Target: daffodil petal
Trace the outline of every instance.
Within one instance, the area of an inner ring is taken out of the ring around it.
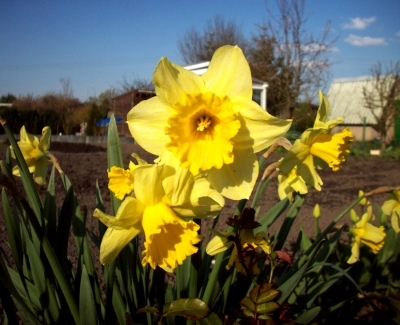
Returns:
[[[180,217],[185,218],[190,217],[203,218],[216,217],[224,205],[224,197],[215,190],[210,187],[210,183],[204,178],[196,178],[193,189],[190,196],[190,200],[178,206],[173,206],[172,208]]]
[[[51,131],[50,127],[46,126],[42,129],[42,136],[39,142],[38,146],[41,151],[48,151],[48,150],[50,147]]]
[[[180,164],[178,159],[174,157],[172,153],[167,150],[164,150],[161,159],[164,163],[173,168],[164,168],[163,173],[163,179],[162,184],[165,192],[172,206],[181,205],[190,200],[190,196],[194,185],[194,178],[192,174],[188,169],[184,169],[179,166]],[[166,174],[170,172],[170,175]]]
[[[48,171],[48,160],[43,158],[36,161],[35,165],[35,169],[33,173],[33,177],[35,182],[40,185],[42,185],[46,183],[46,178]]]
[[[108,228],[103,237],[100,247],[100,262],[105,265],[111,263],[118,255],[123,248],[135,237],[141,232],[141,230],[133,227],[126,229],[120,229],[122,230],[112,228]]]
[[[159,156],[169,138],[165,135],[164,130],[169,114],[169,113],[165,108],[158,97],[153,97],[147,100],[142,101],[130,110],[127,116],[127,123],[132,136],[139,145],[152,154]]]
[[[187,94],[195,94],[203,93],[205,89],[203,81],[201,77],[171,62],[164,56],[159,62],[154,72],[152,80],[154,84],[157,96],[161,102],[165,105],[167,109],[171,109],[172,106],[183,98]],[[154,116],[158,119],[158,115]]]
[[[261,108],[258,104],[251,100],[248,100],[242,97],[234,97],[232,100],[234,110],[238,115],[242,125],[237,135],[232,139],[235,144],[235,148],[240,149],[244,149],[249,147],[253,148],[254,152],[258,152],[267,148],[277,141],[276,140],[284,135],[290,128],[292,120],[284,120],[273,116]]]
[[[207,179],[214,188],[225,197],[234,200],[239,200],[245,198],[249,198],[253,189],[255,183],[258,176],[259,169],[257,160],[255,155],[251,148],[246,150],[235,150],[233,151],[235,159],[233,163],[228,165],[223,165],[221,169],[216,169],[214,168],[208,171]]]
[[[163,168],[172,168],[168,166],[147,165],[143,165],[134,170],[133,172],[135,180],[135,194],[138,200],[140,200],[146,206],[150,206],[155,205],[163,200],[165,193],[164,189],[162,185],[162,178]]]
[[[202,77],[205,83],[207,90],[212,92],[221,97],[226,96],[230,98],[239,97],[251,101],[252,97],[252,81],[250,69],[241,49],[236,46],[223,46],[217,50],[214,54],[207,70]]]
[[[134,227],[140,229],[139,225],[144,211],[145,207],[142,202],[136,199],[131,197],[127,197],[121,204],[119,208],[115,217],[109,215],[105,213],[98,209],[95,209],[93,215],[97,218],[104,224],[108,227],[119,230],[128,229]]]
[[[298,172],[302,177],[306,183],[312,186],[317,190],[320,191],[323,184],[322,180],[318,174],[315,168],[313,161],[313,156],[309,154],[303,162],[297,166],[298,170]]]
[[[228,241],[226,237],[218,236],[216,235],[209,241],[206,247],[206,251],[208,255],[213,256],[222,252],[226,250],[231,247],[234,243],[232,241]],[[228,236],[228,233],[224,233],[227,234]]]

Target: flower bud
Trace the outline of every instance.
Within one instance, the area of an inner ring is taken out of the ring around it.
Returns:
[[[367,198],[363,198],[359,203],[360,206],[365,206],[367,203]],[[360,197],[364,195],[364,191],[360,190],[359,189],[358,197]]]
[[[313,210],[313,217],[317,219],[319,219],[321,215],[319,204],[316,204]]]

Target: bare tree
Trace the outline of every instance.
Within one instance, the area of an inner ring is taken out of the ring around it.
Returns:
[[[257,77],[266,81],[270,80],[269,94],[276,92],[279,100],[275,102],[276,109],[281,117],[291,117],[293,109],[297,107],[300,97],[305,101],[311,102],[316,96],[318,90],[324,86],[329,76],[329,70],[331,63],[328,53],[332,50],[336,39],[329,40],[331,31],[330,22],[327,22],[321,35],[316,37],[306,29],[307,18],[305,14],[305,0],[277,0],[279,15],[274,15],[266,5],[269,16],[269,20],[261,26],[257,26],[260,34],[252,39],[256,50],[262,50],[261,44],[268,42],[273,43],[273,57],[276,61],[275,70],[267,71],[263,74],[257,75]],[[271,57],[270,48],[267,48],[266,55]]]
[[[233,19],[227,22],[219,15],[215,15],[212,19],[208,20],[205,28],[203,31],[199,31],[194,27],[186,31],[186,33],[183,38],[178,41],[178,48],[184,63],[189,64],[197,63],[211,60],[212,56],[216,49],[224,45],[238,45],[246,55],[247,52],[248,44],[243,34],[240,26]]]
[[[396,102],[400,99],[400,61],[397,61],[395,65],[391,64],[384,69],[379,61],[371,69],[372,79],[373,77],[371,90],[364,86],[363,93],[366,108],[370,110],[376,121],[377,125],[377,129],[380,134],[381,140],[381,150],[384,151],[391,140],[389,136],[388,132],[394,125],[396,116],[400,118],[400,110]]]
[[[131,79],[130,80],[125,76],[124,75],[122,79],[119,83],[120,85],[119,90],[114,90],[118,93],[125,93],[134,90],[149,90],[154,91],[154,85],[151,80],[146,79],[137,77],[135,76]]]
[[[74,111],[80,104],[79,100],[74,97],[72,88],[69,79],[60,78],[60,82],[62,87],[62,91],[58,95],[58,100],[53,108],[56,112],[58,117],[58,123],[57,132],[62,128],[65,134],[71,134],[72,130],[74,126],[72,116],[74,113]]]

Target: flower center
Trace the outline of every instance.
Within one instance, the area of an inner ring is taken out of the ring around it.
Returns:
[[[197,130],[199,131],[203,131],[210,126],[212,121],[210,117],[208,116],[201,116],[197,121],[197,126],[198,124]]]
[[[170,142],[166,144],[166,148],[174,154],[180,161],[183,168],[189,168],[194,175],[198,174],[201,170],[205,171],[214,168],[220,169],[224,164],[231,164],[234,158],[233,153],[233,143],[231,139],[237,134],[241,125],[233,110],[231,100],[227,97],[220,98],[211,92],[194,95],[188,94],[180,101],[173,105],[175,112],[168,120],[168,125],[165,129],[165,133],[169,136]]]

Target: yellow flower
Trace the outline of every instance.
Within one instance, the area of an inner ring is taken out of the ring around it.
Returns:
[[[278,183],[279,181],[278,190],[278,194],[280,199],[282,200],[286,197],[288,197],[290,201],[293,201],[293,192],[297,192],[301,194],[306,194],[308,191],[307,185],[301,176],[297,173],[297,167],[295,166],[288,175],[282,174],[278,174]]]
[[[347,263],[352,264],[359,260],[360,248],[360,242],[370,247],[373,253],[377,254],[384,244],[384,239],[386,235],[383,226],[379,227],[379,228],[369,223],[373,219],[372,210],[372,206],[368,204],[367,211],[351,228],[350,226],[349,232],[352,236],[352,244],[351,255],[347,262]],[[355,219],[353,215],[352,219]]]
[[[392,190],[391,193],[382,206],[382,210],[387,216],[391,216],[391,223],[394,230],[398,233],[400,232],[399,222],[400,214],[400,190]]]
[[[233,249],[226,268],[228,271],[234,264],[237,271],[243,273],[247,273],[239,258],[236,244],[231,239],[238,234],[232,233],[211,231],[216,234],[208,243],[206,249],[207,254],[213,256],[228,249],[233,245]],[[267,254],[272,253],[272,245],[267,234],[263,232],[260,232],[255,235],[252,229],[245,229],[240,231],[240,242],[242,245],[242,252],[249,248],[255,249],[259,247]],[[252,273],[256,274],[260,272],[256,264],[252,264]],[[250,260],[249,256],[243,256],[246,267],[249,267]]]
[[[231,199],[249,198],[259,170],[255,153],[267,148],[286,132],[291,124],[291,120],[283,120],[273,117],[252,100],[252,80],[249,66],[241,50],[233,46],[224,46],[216,51],[205,74],[200,76],[168,61],[165,57],[161,59],[154,72],[153,79],[157,96],[136,105],[128,114],[127,119],[131,134],[144,149],[158,156],[162,155],[164,148],[178,158],[181,167],[189,169],[193,175],[204,174],[207,179],[218,192]]]
[[[108,215],[97,209],[93,215],[109,227],[104,235],[100,249],[100,260],[104,265],[113,261],[125,245],[140,233],[144,231],[145,237],[142,265],[150,264],[152,268],[159,266],[168,271],[173,270],[176,266],[181,264],[186,257],[196,252],[198,248],[194,246],[201,240],[201,236],[197,233],[199,226],[192,221],[185,221],[180,218],[196,215],[196,217],[214,217],[221,208],[222,196],[213,194],[220,201],[202,200],[209,190],[204,188],[200,180],[200,186],[189,172],[176,171],[170,166],[141,165],[132,171],[135,182],[135,197],[126,197],[119,208],[115,217]]]
[[[320,190],[323,183],[316,170],[315,164],[319,165],[324,162],[328,164],[330,168],[334,171],[340,170],[342,165],[345,161],[345,155],[349,153],[350,142],[353,141],[353,136],[348,127],[336,134],[330,134],[332,128],[337,125],[343,122],[343,117],[338,119],[325,122],[330,111],[328,101],[324,94],[320,91],[319,96],[321,102],[313,128],[307,129],[302,135],[300,139],[296,140],[291,150],[281,162],[278,167],[284,174],[289,174],[296,165],[297,171],[302,177],[306,183]]]
[[[30,173],[33,173],[34,180],[37,184],[42,185],[46,183],[46,177],[48,170],[49,159],[48,150],[50,146],[51,130],[48,126],[44,127],[42,131],[42,136],[40,140],[36,137],[26,132],[25,126],[22,126],[20,133],[20,141],[17,143],[29,169]],[[20,172],[18,166],[14,166],[12,171],[13,175],[20,177]],[[11,156],[15,159],[15,154],[11,147]]]
[[[130,194],[134,189],[134,184],[133,171],[141,165],[145,165],[147,164],[144,160],[140,159],[138,155],[132,154],[133,157],[138,161],[138,165],[136,165],[132,162],[130,162],[128,171],[119,167],[113,166],[108,173],[109,182],[108,186],[109,190],[115,194],[115,197],[121,200],[125,197],[123,196]]]

